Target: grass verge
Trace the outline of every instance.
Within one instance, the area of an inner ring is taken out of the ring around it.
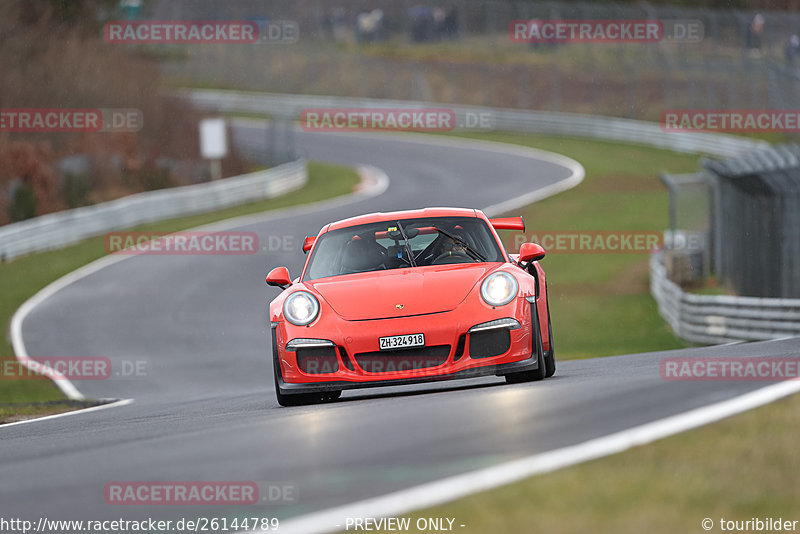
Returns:
[[[590,140],[494,132],[465,134],[466,137],[516,144],[567,154],[584,164],[587,174],[585,182],[576,188],[518,211],[525,216],[529,229],[544,230],[658,230],[666,226],[667,195],[656,176],[660,170],[668,169],[672,172],[689,172],[697,168],[697,157],[644,147]],[[558,357],[564,359],[676,348],[683,346],[659,316],[647,285],[647,254],[553,254],[543,260],[547,271]],[[102,236],[64,249],[27,256],[0,266],[0,291],[9,297],[0,302],[0,320],[7,324],[15,309],[38,290],[59,277],[103,255]],[[349,191],[357,180],[353,172],[338,167],[311,163],[309,184],[302,190],[280,198],[245,205],[218,212],[165,221],[135,229],[154,231],[176,231],[227,218],[329,197]],[[0,381],[0,404],[11,398],[16,403],[38,403],[63,399],[61,392],[48,381]],[[13,406],[0,406],[0,420],[14,414]],[[6,342],[2,353],[11,355],[11,347]],[[516,236],[505,233],[504,237],[512,244]],[[51,413],[52,406],[42,405],[43,413]]]
[[[68,273],[105,255],[103,236],[97,236],[62,249],[28,255],[0,265],[0,294],[4,295],[0,303],[0,324],[6,325],[6,329],[15,310],[42,288]],[[351,168],[314,162],[309,162],[309,183],[301,189],[277,198],[263,200],[213,212],[172,219],[135,227],[130,230],[161,232],[174,232],[234,217],[317,201],[352,192],[359,181],[357,173]],[[0,374],[0,423],[38,415],[50,414],[75,409],[76,404],[64,401],[64,395],[50,380],[4,380]],[[0,345],[0,353],[5,359],[12,358],[13,351],[7,336]]]
[[[668,195],[657,174],[664,169],[676,173],[696,171],[699,165],[698,156],[638,146],[593,140],[524,135],[509,133],[469,133],[466,137],[521,145],[565,154],[581,163],[587,172],[584,182],[577,187],[508,214],[525,216],[527,240],[550,231],[611,231],[621,233],[643,231],[660,232],[667,227]],[[680,348],[687,346],[676,337],[657,312],[657,306],[649,291],[649,255],[644,251],[633,254],[611,253],[568,253],[552,252],[541,262],[546,271],[557,355],[558,359],[572,359]],[[522,236],[509,230],[500,232],[510,251],[518,251],[514,245]]]
[[[795,474],[800,470],[800,457],[796,453],[796,430],[800,424],[800,396],[794,396],[729,419],[619,454],[543,475],[410,514],[412,526],[420,518],[453,518],[462,532],[553,532],[564,533],[613,532],[617,534],[704,532],[701,523],[706,517],[713,520],[712,532],[721,532],[720,521],[770,517],[792,520],[800,494]],[[658,171],[691,172],[698,168],[698,157],[653,149],[593,141],[499,133],[475,133],[467,137],[524,145],[565,154],[580,162],[586,169],[586,180],[578,187],[509,214],[525,216],[529,234],[549,230],[661,230],[667,226],[667,193],[657,178]],[[648,286],[647,254],[551,254],[542,261],[547,272],[558,358],[565,359],[676,348],[683,346],[659,316]],[[513,233],[503,231],[503,238],[513,242]]]
[[[721,532],[720,519],[740,521],[767,517],[800,520],[797,513],[800,491],[796,475],[800,470],[796,430],[800,424],[800,395],[790,397],[696,430],[674,436],[612,456],[535,477],[494,490],[477,494],[443,505],[411,514],[413,524],[419,517],[450,517],[466,527],[458,530],[466,533],[505,532],[579,533],[596,532],[621,534],[705,532],[700,523],[707,517],[713,521],[711,532]]]

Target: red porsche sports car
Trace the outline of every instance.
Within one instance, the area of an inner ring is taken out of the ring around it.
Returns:
[[[344,389],[396,385],[492,375],[504,376],[511,383],[540,380],[556,372],[545,274],[539,263],[546,253],[537,243],[523,243],[517,256],[506,253],[496,229],[525,230],[522,217],[489,219],[479,210],[452,208],[430,208],[426,209],[364,215],[328,224],[318,235],[304,239],[303,250],[310,253],[300,276],[292,281],[286,267],[275,268],[267,275],[266,283],[284,290],[270,305],[270,313],[275,389],[279,405],[291,406],[337,399]]]

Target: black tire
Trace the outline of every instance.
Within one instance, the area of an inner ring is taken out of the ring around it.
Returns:
[[[549,345],[550,349],[544,354],[545,370],[546,368],[545,378],[551,377],[555,374],[556,368],[556,363],[554,355],[554,347],[551,321],[550,317],[549,300],[547,307],[548,321],[548,327]]]
[[[537,355],[538,367],[536,370],[513,373],[505,375],[506,383],[513,384],[528,382],[539,381],[546,377],[546,368],[545,357],[542,343],[538,315],[533,318],[533,338],[534,338],[532,350]]]

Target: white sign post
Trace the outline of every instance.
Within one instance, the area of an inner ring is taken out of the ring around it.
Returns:
[[[221,159],[227,155],[228,151],[225,119],[221,118],[210,118],[201,120],[199,127],[200,139],[200,149],[202,157],[210,160],[211,166],[211,180],[217,180],[221,178]]]

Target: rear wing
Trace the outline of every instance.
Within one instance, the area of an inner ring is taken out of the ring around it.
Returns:
[[[525,222],[523,216],[518,216],[516,217],[510,217],[489,219],[489,221],[495,230],[514,230],[525,231]]]

